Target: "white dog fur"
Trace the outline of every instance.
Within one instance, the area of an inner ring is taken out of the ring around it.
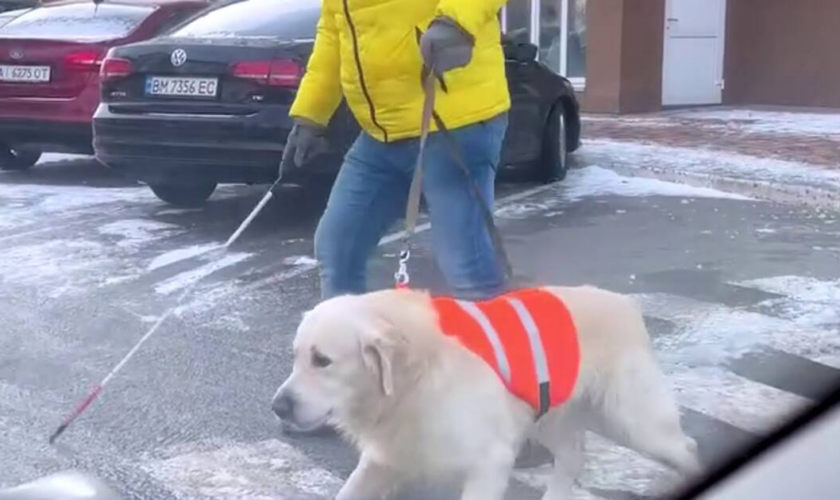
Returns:
[[[489,365],[441,331],[429,295],[423,292],[390,290],[326,300],[304,315],[294,341],[294,370],[275,395],[274,408],[279,417],[301,428],[313,428],[329,422],[356,444],[361,452],[360,462],[337,495],[337,500],[363,500],[389,498],[407,481],[453,479],[463,482],[462,500],[503,500],[519,448],[530,436],[554,453],[555,465],[544,500],[569,499],[572,486],[582,468],[585,430],[593,431],[691,477],[701,473],[695,441],[683,434],[675,401],[655,361],[640,309],[628,297],[593,287],[546,287],[566,303],[578,331],[581,359],[579,377],[570,401],[551,410],[535,424],[535,412],[529,405],[512,395]]]

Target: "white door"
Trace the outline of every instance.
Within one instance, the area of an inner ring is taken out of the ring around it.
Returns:
[[[689,105],[718,104],[722,103],[724,46],[726,11],[726,0],[667,0],[666,11],[663,69],[663,105]]]

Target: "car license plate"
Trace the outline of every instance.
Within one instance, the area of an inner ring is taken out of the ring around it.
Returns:
[[[11,65],[0,65],[0,81],[4,82],[21,83],[45,83],[50,81],[51,69],[49,66],[33,66]]]
[[[182,77],[162,77],[152,76],[147,78],[145,88],[147,95],[160,96],[214,97],[217,95],[218,78]]]

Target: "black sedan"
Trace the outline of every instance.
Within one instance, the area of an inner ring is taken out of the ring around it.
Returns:
[[[320,0],[234,0],[201,12],[161,37],[112,49],[101,67],[102,100],[94,118],[94,148],[99,161],[131,178],[147,183],[160,199],[178,205],[202,204],[220,183],[273,183],[291,123],[288,113],[311,51],[320,9]],[[564,178],[568,153],[578,148],[580,132],[579,108],[571,83],[535,60],[536,46],[506,40],[504,44],[512,106],[503,151],[504,165],[527,165],[541,182]],[[329,125],[330,152],[312,160],[312,166],[292,172],[288,176],[335,172],[344,154],[359,133],[359,126],[343,103]]]

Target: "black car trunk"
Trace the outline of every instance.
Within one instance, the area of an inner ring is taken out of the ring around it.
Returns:
[[[103,70],[103,101],[108,103],[113,112],[197,114],[248,114],[256,112],[262,104],[290,104],[299,83],[305,62],[306,46],[267,38],[220,38],[216,39],[163,39],[157,42],[125,46],[113,51]]]

